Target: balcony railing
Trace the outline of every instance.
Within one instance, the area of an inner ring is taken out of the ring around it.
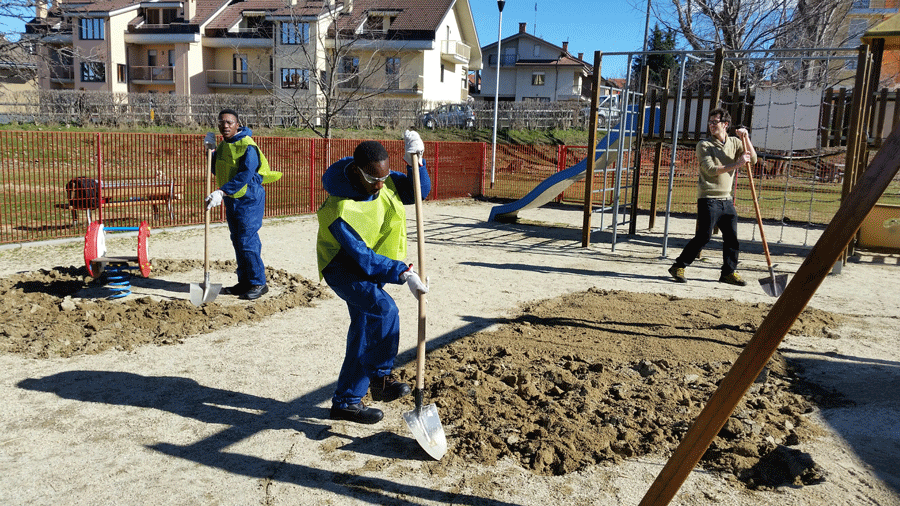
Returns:
[[[235,31],[230,31],[224,28],[210,28],[206,29],[205,33],[206,37],[224,38],[266,39],[272,39],[274,34],[274,26],[271,24],[264,24],[255,28],[239,28]]]
[[[501,66],[511,66],[515,65],[518,59],[518,54],[502,54],[500,60]],[[495,66],[497,61],[497,54],[491,54],[488,58],[488,65]]]
[[[208,86],[213,87],[259,88],[272,89],[273,77],[271,72],[257,72],[216,69],[206,70],[207,82]]]
[[[470,46],[458,41],[444,40],[441,44],[441,49],[442,57],[448,58],[459,63],[464,63],[469,62],[471,50]]]
[[[421,91],[422,87],[421,80],[421,76],[416,73],[406,73],[364,77],[357,74],[342,73],[335,75],[337,88],[344,90],[350,90],[357,89],[368,92],[378,91],[396,93],[416,93]]]
[[[156,82],[170,84],[174,82],[174,71],[173,67],[151,66],[131,66],[129,69],[129,76],[131,82],[140,81]]]
[[[182,21],[177,21],[170,24],[151,24],[140,21],[136,21],[128,25],[127,29],[129,33],[157,34],[159,33],[176,34],[199,33],[199,25],[187,23]]]

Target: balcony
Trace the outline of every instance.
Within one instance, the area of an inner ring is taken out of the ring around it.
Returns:
[[[517,64],[518,58],[518,54],[502,54],[500,60],[500,66],[513,66]],[[497,54],[491,54],[488,58],[488,66],[496,66],[497,58]]]
[[[392,94],[403,94],[407,95],[414,94],[418,95],[422,93],[423,83],[423,76],[413,73],[406,73],[375,76],[363,77],[358,74],[344,73],[335,75],[337,88],[344,91],[357,90],[366,93],[374,93],[378,92]]]
[[[136,84],[161,84],[174,85],[174,71],[173,67],[149,66],[131,66],[129,69],[130,82]]]
[[[269,90],[273,88],[273,76],[271,72],[266,72],[256,73],[247,71],[221,70],[212,69],[206,70],[207,84],[210,88],[231,89],[265,89]]]
[[[441,56],[443,60],[456,64],[468,64],[470,57],[471,47],[465,44],[457,41],[446,40],[441,42]]]

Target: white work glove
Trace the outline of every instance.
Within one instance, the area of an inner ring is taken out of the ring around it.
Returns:
[[[412,264],[410,264],[409,269],[400,275],[400,280],[402,283],[406,283],[414,297],[418,298],[420,292],[423,293],[428,293],[429,290],[427,284],[423,282],[417,273],[413,271]]]
[[[222,190],[215,190],[206,197],[205,201],[207,204],[207,210],[211,209],[222,204],[224,193]]]
[[[405,130],[404,135],[405,146],[404,159],[408,166],[413,166],[412,159],[412,154],[418,154],[419,160],[419,166],[423,165],[424,144],[418,132],[411,130]]]

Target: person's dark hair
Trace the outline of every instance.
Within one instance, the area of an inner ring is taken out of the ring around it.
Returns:
[[[709,112],[708,118],[717,115],[720,117],[720,121],[729,123],[730,126],[731,122],[731,118],[730,113],[726,110],[722,108],[715,108]]]
[[[218,115],[218,119],[221,119],[223,115],[229,114],[234,116],[236,119],[238,124],[240,125],[241,123],[239,115],[235,110],[228,108],[221,110]]]
[[[371,163],[376,163],[385,160],[389,158],[388,152],[380,142],[376,141],[364,141],[357,146],[354,151],[353,158],[355,165],[361,168],[367,166]]]

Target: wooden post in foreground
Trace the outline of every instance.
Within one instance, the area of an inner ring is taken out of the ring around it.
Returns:
[[[788,331],[852,239],[863,221],[882,195],[900,168],[900,125],[893,131],[843,203],[780,297],[775,303],[753,337],[703,409],[642,500],[639,506],[665,506],[669,503],[733,412],[739,402],[774,353]]]

